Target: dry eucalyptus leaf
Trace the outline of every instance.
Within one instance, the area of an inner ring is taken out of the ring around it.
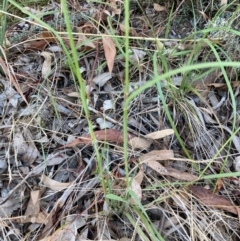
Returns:
[[[52,153],[47,156],[46,161],[46,165],[49,166],[59,165],[60,164],[64,161],[70,157],[66,154],[65,155],[65,151],[63,152],[64,151],[59,151],[56,153]]]
[[[78,35],[77,46],[86,46],[91,48],[94,49],[96,48],[96,46],[91,39],[89,39],[82,33],[81,33]]]
[[[156,3],[154,3],[154,10],[158,12],[162,11],[166,11],[166,7],[164,6],[162,6]]]
[[[190,173],[186,172],[182,172],[170,167],[166,167],[167,172],[166,175],[168,175],[177,179],[181,180],[190,181],[194,181],[198,179],[198,176],[193,175]]]
[[[147,149],[151,146],[152,142],[151,141],[141,137],[135,137],[131,139],[128,142],[128,144],[132,146],[135,149]]]
[[[155,161],[160,160],[158,161],[164,160],[168,160],[174,158],[174,152],[171,150],[156,150],[152,151],[146,154],[141,155],[139,159],[141,163],[142,162],[151,161]]]
[[[188,188],[197,199],[198,200],[205,205],[208,206],[215,208],[218,208],[232,213],[238,215],[237,207],[239,209],[238,207],[233,204],[227,199],[224,197],[218,196],[213,194],[213,192],[204,188],[205,187],[194,185],[192,185],[188,187]]]
[[[41,195],[40,190],[35,190],[37,191],[31,191],[30,199],[27,206],[27,209],[24,216],[26,216],[20,220],[22,221],[20,222],[25,223],[30,223],[28,222],[35,223],[40,223],[45,224],[46,220],[46,214],[40,212],[40,199]]]
[[[93,82],[101,87],[104,86],[105,83],[112,78],[112,74],[108,72],[104,73],[103,73],[93,78]]]
[[[133,27],[130,27],[129,30],[130,35],[133,36],[138,36],[137,32],[136,31]],[[125,25],[124,24],[120,24],[119,26],[122,32],[125,32]]]
[[[228,0],[221,0],[220,2],[220,6],[227,5],[228,4]]]
[[[140,183],[134,179],[133,178],[131,185],[131,189],[136,195],[139,201],[141,201],[142,197],[142,194],[141,183]],[[130,200],[130,201],[132,204],[136,204],[136,203],[132,197]]]
[[[43,51],[46,47],[48,43],[46,40],[40,40],[36,41],[37,40],[29,42],[28,42],[24,44],[25,51],[26,50],[36,50],[34,51],[38,50]]]
[[[158,139],[166,137],[166,136],[174,134],[174,130],[172,129],[164,129],[166,130],[161,130],[156,132],[150,133],[144,136],[147,138],[152,139]]]
[[[117,4],[116,4],[118,1],[121,2],[120,0],[109,0],[110,6],[111,9],[114,14],[112,14],[112,18],[116,13],[116,15],[120,15],[121,13],[121,8],[118,8]]]
[[[42,66],[42,77],[45,79],[49,78],[48,77],[51,73],[51,68],[52,58],[53,54],[45,51],[44,50],[41,54],[41,57],[42,55],[45,59],[44,62]]]
[[[155,171],[162,175],[163,174],[168,172],[166,168],[158,162],[153,160],[148,160],[150,161],[145,161],[141,162],[144,163]]]
[[[134,63],[138,63],[139,65],[140,60],[142,60],[146,54],[146,52],[138,49],[131,49],[130,51],[129,49],[130,55],[130,60],[134,62]]]
[[[67,96],[72,97],[79,98],[80,94],[77,92],[71,92],[67,94]]]
[[[43,174],[42,177],[42,179],[41,180],[44,185],[52,190],[57,191],[61,191],[71,185],[71,183],[62,183],[54,180],[50,178]]]
[[[141,184],[143,180],[144,174],[145,173],[141,170],[140,170],[137,175],[133,178],[131,185],[131,188],[132,190],[136,195],[139,201],[140,200],[141,202],[142,196],[142,191]],[[130,201],[133,203],[135,203],[134,199],[132,198]]]
[[[114,64],[114,62],[116,54],[116,49],[115,44],[112,39],[108,36],[104,36],[103,38],[103,42],[104,54],[106,59],[109,72],[110,73],[112,73],[113,68]]]
[[[124,140],[123,138],[123,134],[121,131],[114,129],[107,129],[105,130],[95,131],[94,133],[97,141],[106,141],[115,143],[120,144],[122,144]],[[78,138],[74,140],[60,148],[60,149],[68,147],[73,147],[79,144],[91,144],[92,142],[91,135],[89,134],[82,137],[78,137]],[[128,140],[129,140],[135,137],[134,135],[130,134],[128,134]]]

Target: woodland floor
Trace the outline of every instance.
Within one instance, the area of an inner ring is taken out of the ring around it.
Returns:
[[[130,11],[129,48],[126,43],[123,2],[115,0],[101,1],[88,1],[68,0],[67,4],[70,23],[76,49],[72,49],[70,37],[62,5],[57,1],[50,1],[40,6],[33,4],[26,5],[18,12],[15,4],[9,4],[9,14],[0,59],[0,240],[48,241],[53,240],[81,241],[88,240],[137,240],[232,241],[240,240],[240,178],[240,134],[240,86],[239,82],[240,66],[240,1],[230,1],[221,5],[225,1],[130,1]],[[127,138],[124,139],[124,108],[127,100]],[[129,55],[129,70],[127,74],[126,55],[127,50]],[[73,60],[76,53],[79,68]]]

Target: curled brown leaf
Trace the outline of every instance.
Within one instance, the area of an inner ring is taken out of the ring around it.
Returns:
[[[236,206],[233,204],[227,199],[223,197],[212,194],[214,193],[210,190],[208,190],[201,186],[193,185],[192,185],[188,187],[188,188],[197,199],[202,203],[207,206],[213,207],[214,208],[218,208],[232,213],[238,215],[238,211]]]

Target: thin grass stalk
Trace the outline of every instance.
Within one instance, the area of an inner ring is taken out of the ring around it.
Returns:
[[[140,237],[143,241],[150,241],[150,239],[146,236],[142,230],[137,224],[136,222],[129,213],[126,213],[126,215],[128,219],[133,226],[136,231]]]
[[[184,143],[181,138],[179,134],[172,118],[165,100],[165,98],[163,94],[161,85],[159,80],[159,82],[156,83],[160,99],[161,99],[165,112],[171,125],[178,140],[180,144],[183,149],[184,153],[186,154],[189,159],[191,159],[191,157],[184,144]],[[154,74],[157,78],[158,75],[157,70],[157,61],[156,54],[158,53],[155,53],[153,59],[154,70]],[[165,59],[161,57],[161,54],[160,56],[163,66],[167,66]],[[198,170],[197,165],[193,163],[194,168],[197,170]],[[164,67],[165,72],[167,69],[165,68]],[[170,77],[171,76],[167,77],[170,78]]]
[[[5,37],[6,25],[7,15],[5,14],[1,14],[0,19],[1,17],[1,25],[0,29],[1,27],[0,38],[0,45],[3,46]],[[8,0],[3,0],[2,6],[2,10],[6,12],[7,12],[8,6]]]
[[[215,62],[201,63],[195,64],[188,66],[184,66],[177,69],[172,70],[167,73],[165,73],[161,75],[156,76],[151,80],[150,80],[133,92],[131,93],[127,99],[127,103],[129,104],[132,99],[133,99],[146,89],[151,87],[158,82],[170,77],[171,76],[179,74],[185,71],[209,68],[209,66],[214,67],[212,68],[226,67],[238,67],[240,66],[240,62],[232,62],[226,61],[228,62]]]
[[[236,126],[237,112],[237,107],[235,98],[231,84],[226,72],[224,68],[224,66],[220,66],[222,72],[227,86],[228,88],[229,93],[231,98],[231,102],[233,111],[233,118],[232,131],[234,131]],[[207,42],[215,56],[218,62],[222,62],[216,50],[210,41],[207,41]]]
[[[61,3],[65,21],[69,39],[71,49],[72,53],[71,59],[73,64],[72,68],[73,72],[76,76],[79,84],[80,86],[80,95],[82,103],[82,104],[88,124],[88,126],[92,141],[92,144],[94,148],[98,165],[99,174],[101,182],[105,194],[105,196],[107,192],[106,188],[106,184],[104,180],[104,176],[101,156],[99,152],[98,144],[93,128],[92,123],[90,119],[90,115],[87,102],[86,94],[85,90],[86,88],[81,75],[80,70],[79,72],[80,67],[78,63],[78,59],[77,52],[72,33],[72,30],[71,25],[69,19],[69,14],[68,12],[66,0],[61,0]]]
[[[127,99],[129,95],[129,0],[124,0],[124,5],[125,9],[124,14],[125,37],[125,79],[124,84],[125,82],[124,91],[124,98],[123,117],[123,131],[124,141],[123,145],[124,149],[124,155],[125,173],[126,182],[127,188],[127,192],[129,189],[129,185],[130,187],[129,180],[128,160],[128,109],[129,103]]]

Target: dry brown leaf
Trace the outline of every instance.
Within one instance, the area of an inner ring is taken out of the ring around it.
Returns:
[[[155,171],[162,175],[163,174],[168,172],[166,168],[158,162],[153,160],[149,160],[151,161],[145,161],[141,163],[144,163],[150,167]]]
[[[140,159],[141,162],[151,161],[162,160],[168,160],[174,158],[174,152],[171,150],[156,150],[152,151],[148,153],[141,156]]]
[[[220,88],[224,90],[227,90],[228,87],[227,87],[226,83],[211,83],[209,84],[208,85],[208,86],[212,86],[216,88]],[[231,81],[231,83],[230,83],[233,88],[236,88],[240,85],[240,81]]]
[[[139,183],[135,178],[132,180],[131,187],[132,191],[135,193],[139,201],[141,201],[142,197],[142,194],[141,183]],[[132,197],[130,200],[130,201],[133,205],[134,204],[136,203]]]
[[[220,2],[220,6],[227,5],[228,1],[229,0],[221,0]]]
[[[130,27],[129,30],[130,35],[133,36],[137,37],[138,35],[138,34],[134,28]],[[121,31],[125,33],[125,25],[124,24],[120,24],[119,26],[121,30]]]
[[[208,206],[215,208],[218,208],[232,213],[238,215],[238,211],[236,206],[233,204],[227,199],[223,197],[215,195],[213,195],[213,192],[204,188],[205,187],[194,185],[192,185],[188,187],[188,188],[197,199],[198,200],[205,205]]]
[[[166,130],[162,130],[155,132],[150,133],[144,136],[147,138],[152,139],[158,139],[166,137],[166,136],[174,134],[174,133],[173,129],[164,129]]]
[[[197,90],[198,90],[200,94],[204,97],[206,97],[207,96],[209,92],[208,90],[208,86],[213,83],[222,75],[222,71],[221,71],[218,69],[212,72],[207,75],[202,79],[196,80],[198,81],[193,82],[193,87]]]
[[[103,43],[104,53],[107,63],[108,69],[111,75],[113,69],[115,56],[116,56],[116,49],[115,44],[112,39],[108,36],[104,36],[103,39]]]
[[[46,224],[47,219],[47,215],[42,212],[40,212],[40,196],[41,198],[40,190],[34,190],[36,191],[31,191],[30,199],[28,203],[27,209],[24,216],[26,216],[20,220],[23,223],[30,223],[28,222],[35,223]]]
[[[50,42],[53,43],[58,43],[58,40],[57,39],[52,32],[46,31],[41,32],[40,34],[44,40],[50,43]]]
[[[117,4],[115,3],[118,2],[118,1],[122,3],[122,1],[118,0],[109,0],[110,6],[112,10],[113,14],[112,13],[112,18],[115,14],[120,15],[121,13],[121,8],[118,8]]]
[[[50,178],[43,174],[42,176],[42,180],[41,180],[44,185],[52,190],[56,191],[60,191],[66,188],[72,184],[70,183],[62,183],[54,180]]]
[[[93,41],[89,39],[82,33],[81,33],[78,35],[77,46],[84,46],[92,48],[90,49],[95,49],[96,47],[96,46]]]
[[[47,79],[51,72],[51,66],[52,58],[53,54],[45,51],[44,50],[41,54],[41,56],[43,56],[45,60],[44,61],[42,68],[42,78]]]
[[[166,7],[164,6],[162,6],[156,3],[154,3],[154,10],[158,12],[162,11],[166,11]]]
[[[25,50],[38,50],[43,51],[46,47],[48,43],[46,40],[42,39],[43,40],[36,40],[29,42],[25,43],[24,46]]]
[[[176,169],[170,167],[166,167],[167,172],[163,175],[167,175],[175,178],[181,180],[190,181],[194,181],[198,179],[198,176],[196,176],[187,172],[181,172]]]
[[[112,78],[112,74],[108,72],[104,72],[106,73],[103,73],[94,77],[92,80],[93,82],[101,87],[105,85],[106,82]]]
[[[152,142],[151,141],[141,137],[136,137],[132,138],[131,140],[129,140],[128,144],[132,146],[135,149],[147,149],[151,146]]]
[[[94,133],[97,141],[106,141],[115,143],[120,144],[122,144],[124,140],[123,138],[123,134],[121,131],[114,129],[104,129],[106,130],[95,131]],[[78,138],[74,140],[60,148],[60,149],[68,147],[73,147],[79,144],[91,144],[92,142],[92,140],[90,134],[89,134],[82,137],[78,137]],[[130,134],[128,134],[128,140],[129,140],[135,137],[134,135]]]
[[[223,186],[223,182],[222,179],[218,179],[216,185],[215,193],[219,191],[219,189],[220,191]]]
[[[145,163],[147,165],[151,168],[158,173],[162,175],[169,176],[179,179],[179,180],[194,181],[198,179],[198,177],[189,173],[185,172],[181,172],[173,168],[169,167],[165,167],[161,164],[153,159],[154,158],[149,158],[145,160],[141,158],[141,163]],[[148,154],[143,155],[144,156]],[[159,158],[158,159],[159,161]]]

